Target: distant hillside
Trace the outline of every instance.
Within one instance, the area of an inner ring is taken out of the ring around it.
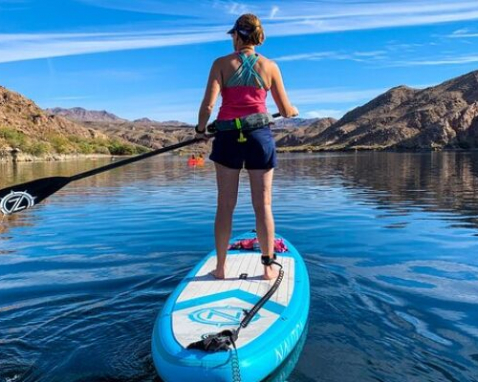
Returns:
[[[71,120],[79,123],[86,128],[90,128],[103,133],[109,136],[118,137],[133,144],[143,146],[152,149],[156,149],[178,143],[184,140],[193,138],[194,134],[193,126],[184,122],[176,121],[169,121],[159,122],[145,117],[131,121],[117,117],[113,114],[106,111],[99,112],[86,110],[82,108],[63,109],[59,108],[48,109],[50,114],[58,115],[62,115]],[[199,143],[194,146],[194,150],[205,152],[209,150],[206,143]]]
[[[81,107],[76,107],[67,109],[58,107],[45,109],[46,113],[53,115],[61,116],[73,121],[81,123],[99,123],[100,128],[110,124],[123,123],[160,128],[167,128],[176,127],[180,128],[192,126],[188,124],[180,121],[167,121],[161,122],[150,119],[146,117],[140,118],[132,121],[119,117],[114,114],[104,110],[100,111],[88,110]]]
[[[92,128],[88,128],[61,117],[48,114],[41,109],[32,101],[18,94],[0,86],[0,157],[8,158],[14,152],[46,157],[58,154],[90,154],[94,153],[111,154],[133,154],[145,150],[118,138],[112,138]]]
[[[332,118],[322,118],[320,119],[315,119],[309,120],[299,119],[299,123],[295,124],[286,124],[283,130],[277,122],[274,128],[277,147],[282,148],[302,147],[309,144],[321,133],[334,124],[336,120]],[[286,119],[285,122],[290,121],[295,121],[295,117],[294,119]]]
[[[478,148],[478,70],[435,86],[420,90],[403,86],[395,87],[364,105],[353,110],[309,142],[314,148],[329,150],[358,149],[406,149],[410,150],[433,149]]]
[[[298,118],[277,118],[274,125],[274,128],[279,129],[295,128],[308,127],[317,122],[323,119],[319,118],[314,118],[308,119],[300,118],[296,117]]]
[[[149,119],[150,118],[141,118],[133,121],[135,125],[147,126],[159,128],[189,128],[192,126],[191,125],[184,122],[178,121],[162,121],[162,122]]]
[[[185,124],[171,126],[161,122],[150,121],[148,122],[143,119],[140,122],[136,121],[114,122],[107,123],[103,122],[83,122],[84,127],[90,127],[109,135],[120,137],[130,142],[150,148],[155,149],[163,147],[177,143],[183,140],[192,138],[194,134],[193,126]]]
[[[108,118],[101,119],[101,115],[96,114],[97,112],[85,110],[81,108],[67,109],[70,110],[82,110],[81,115],[95,115],[95,118],[86,118],[80,119],[76,113],[65,112],[66,109],[56,108],[47,110],[51,113],[63,115],[67,118],[77,121],[85,126],[104,132],[109,135],[120,137],[130,142],[148,147],[154,149],[177,143],[185,139],[191,139],[194,135],[193,126],[184,122],[176,121],[155,121],[145,117],[131,121],[120,119],[112,114],[107,112],[102,112],[102,115],[114,116],[116,118]],[[330,118],[320,119],[316,118],[312,119],[305,119],[301,118],[287,119],[278,118],[273,128],[279,146],[294,145],[299,145],[320,133],[324,128],[330,126],[335,120]],[[204,143],[199,144],[199,151],[208,151]],[[194,150],[198,150],[197,145]]]
[[[100,111],[89,110],[79,107],[70,108],[68,109],[56,107],[51,109],[45,109],[46,113],[50,114],[64,117],[71,120],[83,122],[122,122],[126,120],[104,110]]]

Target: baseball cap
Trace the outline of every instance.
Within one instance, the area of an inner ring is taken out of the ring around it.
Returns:
[[[236,31],[240,34],[246,37],[248,37],[253,31],[254,30],[243,28],[245,27],[239,27],[237,20],[236,22],[232,28],[226,33],[228,34],[232,34]]]

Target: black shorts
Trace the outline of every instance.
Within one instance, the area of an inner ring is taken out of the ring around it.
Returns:
[[[245,168],[249,170],[262,169],[264,170],[276,167],[277,163],[275,142],[269,125],[265,127],[248,131],[243,131],[243,134],[247,141],[242,143],[238,141],[240,134],[238,130],[222,131],[216,132],[213,144],[212,151],[208,159],[232,169],[240,169]]]

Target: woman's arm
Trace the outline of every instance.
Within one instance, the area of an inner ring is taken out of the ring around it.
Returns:
[[[280,70],[277,64],[271,61],[271,88],[270,88],[272,96],[278,108],[281,115],[286,118],[293,117],[298,115],[298,111],[296,107],[291,104],[288,98],[283,82]]]
[[[199,110],[198,117],[198,130],[205,131],[207,123],[212,113],[216,101],[220,91],[221,81],[221,74],[219,62],[219,59],[214,61],[214,62],[211,68],[207,85],[203,99]]]

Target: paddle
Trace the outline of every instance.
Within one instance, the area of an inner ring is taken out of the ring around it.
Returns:
[[[98,174],[107,171],[132,163],[163,153],[193,144],[198,142],[202,139],[195,138],[133,157],[116,162],[69,177],[54,177],[42,178],[0,190],[0,209],[3,214],[7,215],[22,211],[39,203],[71,182]]]
[[[176,144],[123,160],[100,167],[69,177],[53,177],[43,178],[10,187],[0,190],[0,211],[5,215],[16,213],[34,206],[59,190],[71,182],[88,177],[148,158],[157,155],[199,142],[202,139],[194,138]],[[281,115],[277,113],[272,115],[275,119]],[[209,130],[214,124],[214,122],[208,126]]]

